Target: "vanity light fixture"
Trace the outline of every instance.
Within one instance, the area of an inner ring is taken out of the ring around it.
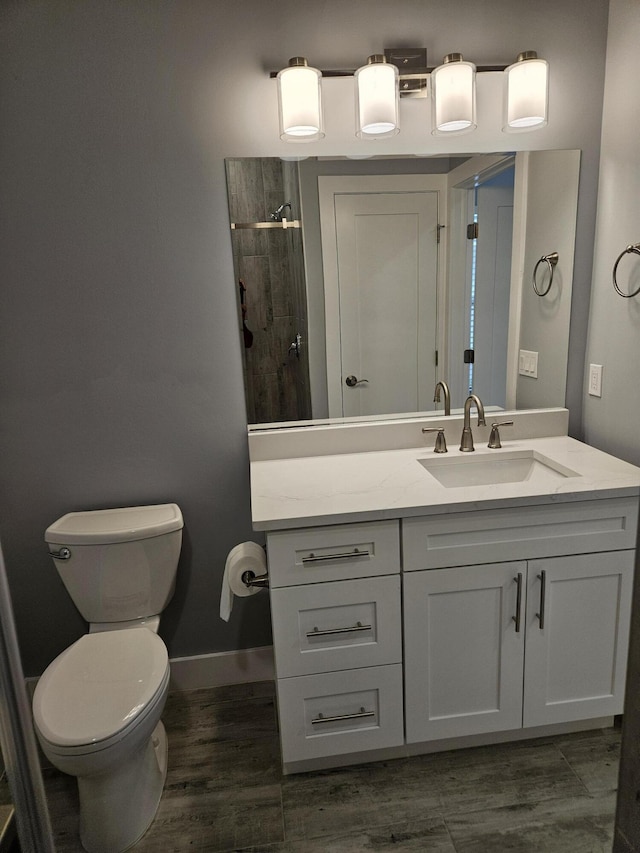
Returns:
[[[384,55],[372,55],[368,57],[367,64],[357,69],[355,73],[356,103],[356,135],[365,138],[382,138],[396,135],[399,130],[399,111],[398,107],[399,95],[398,83],[399,77],[398,68],[393,64],[389,63]]]
[[[317,69],[309,66],[305,57],[295,57],[290,59],[287,67],[277,73],[280,128],[280,138],[286,141],[313,141],[324,137],[321,89],[321,72]]]
[[[287,67],[270,75],[277,79],[280,137],[284,141],[314,141],[324,137],[321,89],[321,77],[353,77],[355,81],[356,135],[362,138],[377,139],[393,136],[399,132],[399,97],[424,98],[429,90],[432,98],[432,134],[451,135],[470,132],[477,126],[475,85],[476,73],[504,71],[504,132],[519,132],[535,130],[547,124],[549,63],[538,58],[536,51],[521,52],[514,64],[477,67],[457,53],[448,54],[437,68],[427,68],[425,48],[398,48],[370,56],[366,64],[356,70],[335,70],[323,71],[310,67],[304,57],[291,58]]]
[[[504,120],[503,131],[508,132],[519,132],[532,130],[547,124],[548,102],[548,62],[537,57],[536,51],[527,51],[519,54],[516,61],[505,69],[504,104]]]
[[[434,69],[431,76],[432,112],[432,133],[437,135],[465,133],[476,129],[476,91],[475,87],[476,67],[473,63],[464,61],[461,53],[452,53],[444,57],[443,64]]]

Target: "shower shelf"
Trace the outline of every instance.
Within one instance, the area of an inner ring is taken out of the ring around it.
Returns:
[[[268,229],[275,228],[286,229],[293,228],[297,229],[301,228],[301,220],[288,220],[284,218],[280,221],[267,221],[255,222],[237,223],[231,222],[231,230],[248,229]]]

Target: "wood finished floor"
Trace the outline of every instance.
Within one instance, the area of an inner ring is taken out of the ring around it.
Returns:
[[[180,851],[268,853],[490,853],[611,853],[620,739],[617,728],[507,745],[484,747],[286,777],[281,776],[273,682],[170,694],[163,717],[169,740],[169,770],[164,794],[154,823],[136,847],[135,853],[176,853]],[[78,840],[76,780],[48,769],[44,778],[58,853],[83,853]]]

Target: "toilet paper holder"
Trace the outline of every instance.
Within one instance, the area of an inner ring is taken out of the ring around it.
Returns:
[[[248,587],[268,587],[269,585],[268,574],[256,575],[252,570],[248,570],[242,573],[241,578],[242,582]]]

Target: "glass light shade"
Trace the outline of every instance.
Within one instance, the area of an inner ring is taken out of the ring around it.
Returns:
[[[368,64],[359,68],[355,73],[356,95],[356,135],[363,138],[380,138],[396,135],[399,131],[399,117],[398,70],[396,66],[385,61],[383,57],[373,56],[368,59]]]
[[[277,80],[280,129],[280,138],[286,141],[313,141],[324,137],[321,91],[321,72],[317,69],[308,66],[305,59],[296,57],[290,61],[289,66],[278,73]]]
[[[475,84],[476,66],[470,62],[463,61],[460,54],[456,54],[460,59],[450,59],[446,56],[444,64],[434,69],[431,75],[432,119],[432,133],[438,135],[465,133],[476,129],[476,93]]]
[[[529,56],[533,58],[520,59],[505,69],[504,124],[502,129],[506,132],[520,132],[536,129],[547,124],[548,116],[548,62],[537,57],[534,51],[520,56]]]

